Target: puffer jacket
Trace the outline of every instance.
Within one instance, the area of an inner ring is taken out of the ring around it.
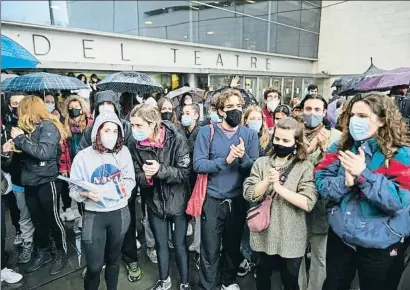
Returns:
[[[60,133],[57,127],[51,121],[45,120],[38,124],[34,132],[27,136],[23,134],[18,136],[14,140],[14,144],[17,149],[22,151],[22,176],[21,180],[23,185],[33,186],[53,181],[56,179],[59,173],[59,168],[58,163],[61,152],[60,145]]]
[[[136,183],[140,188],[141,194],[145,197],[147,205],[149,211],[161,218],[166,218],[170,216],[176,216],[184,214],[190,194],[189,177],[192,170],[192,164],[188,147],[186,137],[179,133],[174,125],[167,121],[163,121],[162,126],[165,130],[165,139],[163,142],[163,148],[158,148],[146,147],[141,145],[133,139],[128,141],[128,147],[131,153],[133,159],[136,177]],[[156,160],[160,165],[159,170],[149,183],[146,178],[142,168],[146,160]]]
[[[327,201],[327,215],[329,224],[332,229],[345,243],[366,248],[373,248],[384,249],[400,241],[403,242],[405,237],[410,234],[410,181],[408,177],[410,173],[410,147],[401,147],[390,161],[388,167],[385,166],[385,157],[375,139],[371,139],[364,142],[356,142],[351,149],[353,153],[358,154],[358,148],[361,147],[365,153],[366,167],[353,187],[346,187],[345,182],[345,171],[338,158],[338,144],[332,145],[323,160],[316,169],[316,186],[321,197]]]
[[[12,152],[12,154],[10,154],[10,159],[6,164],[2,164],[2,170],[7,173],[11,174],[11,179],[13,184],[18,186],[22,186],[21,179],[22,156],[21,152]],[[8,141],[11,137],[10,135],[13,124],[9,122],[4,125],[2,125],[1,130],[1,146]],[[2,158],[3,160],[3,155]]]

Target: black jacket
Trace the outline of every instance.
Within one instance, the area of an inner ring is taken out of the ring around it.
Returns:
[[[57,176],[59,175],[58,160],[61,153],[60,144],[60,133],[57,127],[50,121],[41,121],[32,134],[28,137],[25,135],[19,135],[14,139],[14,143],[17,149],[22,151],[22,176],[21,180],[23,185],[33,186],[46,183],[51,181],[55,181]]]
[[[112,91],[108,90],[109,91],[100,91],[95,94],[96,99],[94,105],[94,121],[100,113],[99,110],[99,105],[104,102],[111,102],[114,106],[115,112],[120,119],[119,112],[117,106],[116,93]],[[79,149],[82,150],[92,145],[92,141],[91,134],[93,126],[90,126],[84,130],[79,146]],[[124,131],[124,135],[125,145],[130,138],[132,139],[132,134],[130,122],[120,118]]]
[[[174,125],[167,121],[163,121],[163,125],[166,130],[164,148],[154,148],[141,146],[133,140],[129,141],[128,146],[133,159],[135,169],[137,186],[140,187],[141,194],[145,197],[148,209],[152,213],[164,219],[170,216],[176,216],[184,214],[188,200],[190,196],[189,180],[189,176],[192,170],[192,165],[189,150],[185,136],[179,133]],[[149,186],[142,168],[146,160],[156,160],[160,165],[159,171],[153,178],[153,184]]]
[[[7,163],[2,163],[2,170],[10,174],[11,176],[12,183],[18,186],[22,186],[21,180],[22,154],[21,152],[15,152],[11,153],[6,153],[1,155],[2,161],[8,157]],[[1,132],[1,146],[11,138],[10,134],[13,126],[10,122],[5,125],[2,125]]]

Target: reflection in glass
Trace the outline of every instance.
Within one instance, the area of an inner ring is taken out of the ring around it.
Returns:
[[[256,97],[257,92],[257,78],[255,77],[246,77],[245,75],[245,89],[252,93],[256,98],[257,96]]]
[[[234,76],[228,75],[211,75],[210,78],[210,85],[213,86],[214,89],[217,89],[221,87],[229,86],[232,78]]]
[[[295,78],[294,81],[294,86],[292,98],[299,97],[301,97],[302,93],[302,89],[303,79],[301,78]]]
[[[259,86],[257,96],[255,96],[257,99],[260,105],[262,106],[264,99],[264,94],[265,90],[269,88],[270,86],[270,77],[259,77]]]
[[[292,90],[293,82],[293,78],[284,78],[284,88],[282,96],[282,102],[285,104],[289,104],[292,97]]]
[[[14,21],[19,22],[36,24],[43,25],[51,25],[49,1],[1,1],[1,20]]]
[[[276,53],[283,54],[298,56],[299,52],[299,38],[300,30],[295,29],[278,25],[276,27],[277,38],[276,39]]]

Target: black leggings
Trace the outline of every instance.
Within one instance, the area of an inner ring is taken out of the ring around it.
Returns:
[[[257,290],[271,290],[271,277],[273,269],[279,269],[280,271],[283,287],[284,285],[284,290],[298,290],[299,288],[298,280],[300,265],[301,265],[302,257],[298,258],[283,258],[278,255],[268,255],[265,253],[259,252],[255,254],[258,258],[256,271],[257,275],[256,282]]]
[[[169,276],[169,266],[170,262],[168,245],[169,235],[169,225],[171,229],[174,247],[176,255],[176,261],[180,276],[181,283],[188,283],[189,272],[188,267],[188,252],[186,244],[187,220],[185,215],[168,217],[166,221],[158,217],[148,210],[148,218],[155,240],[155,247],[157,252],[159,271],[159,279],[166,280]]]
[[[63,211],[66,211],[66,209],[71,208],[72,199],[71,198],[69,195],[69,185],[67,182],[63,181],[62,182],[62,190],[61,195],[63,206]]]

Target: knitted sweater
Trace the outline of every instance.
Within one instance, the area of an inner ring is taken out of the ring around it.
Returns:
[[[306,219],[307,213],[303,210],[293,205],[281,197],[278,193],[272,200],[270,226],[267,229],[259,233],[250,233],[250,245],[253,250],[259,252],[263,252],[269,255],[279,255],[284,258],[293,258],[302,257],[305,253],[307,245],[307,224]],[[307,197],[309,212],[313,208],[317,200],[317,194],[314,179],[314,170],[310,161],[303,161],[297,163],[292,169],[284,185],[287,189]],[[254,164],[250,176],[244,181],[244,197],[249,201],[255,202],[261,200],[262,196],[256,199],[252,199],[256,185],[268,176],[269,169],[273,167],[283,173],[293,160],[291,160],[283,166],[275,166],[275,161],[270,157],[260,157]],[[271,185],[266,193],[273,194],[273,189]]]

